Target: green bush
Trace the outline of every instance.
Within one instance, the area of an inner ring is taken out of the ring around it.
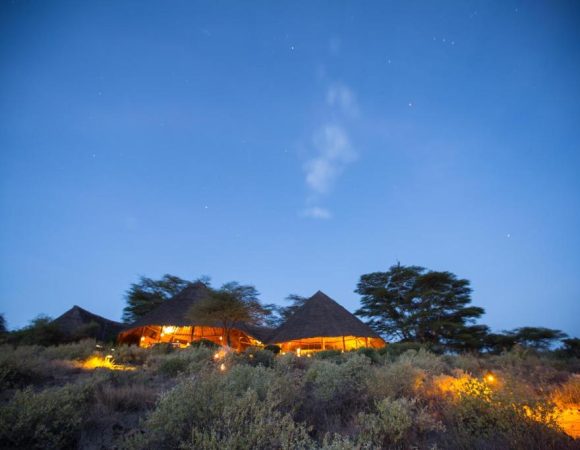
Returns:
[[[0,448],[52,448],[57,449],[75,447],[79,439],[85,413],[87,408],[90,392],[85,386],[67,385],[60,388],[53,388],[37,393],[28,388],[22,391],[18,391],[10,401],[0,406]]]

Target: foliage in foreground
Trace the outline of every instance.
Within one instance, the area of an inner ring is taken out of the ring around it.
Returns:
[[[365,351],[346,353],[320,354],[310,358],[274,354],[266,350],[251,349],[244,354],[215,355],[215,349],[203,347],[172,351],[120,347],[113,352],[116,363],[135,367],[132,371],[81,370],[65,361],[84,358],[93,343],[87,342],[84,346],[24,347],[1,353],[0,373],[19,373],[27,382],[7,383],[0,399],[0,448],[99,448],[272,449],[319,449],[430,448],[477,449],[530,448],[555,449],[578,448],[577,442],[562,432],[558,419],[559,410],[577,408],[580,403],[580,381],[578,360],[548,357],[531,351],[516,351],[497,356],[439,356],[423,350]],[[51,372],[40,378],[37,373],[51,364],[61,367],[57,377]],[[485,377],[494,373],[493,382]]]

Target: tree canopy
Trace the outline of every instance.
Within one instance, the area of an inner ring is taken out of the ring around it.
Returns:
[[[123,311],[123,322],[130,323],[145,315],[157,306],[175,295],[187,286],[190,282],[174,275],[166,274],[159,280],[154,280],[150,278],[142,276],[138,283],[133,283],[125,294],[126,306]]]
[[[261,304],[258,298],[259,294],[256,288],[250,285],[242,285],[236,282],[230,282],[225,284],[219,289],[212,289],[208,298],[199,301],[194,304],[188,312],[188,316],[194,321],[210,324],[214,323],[223,328],[226,339],[227,345],[231,347],[231,332],[237,323],[242,322],[249,324],[261,325],[266,317],[270,312]]]
[[[476,336],[486,333],[488,328],[480,325],[472,325],[484,312],[483,308],[471,306],[471,288],[468,280],[459,278],[450,272],[429,271],[420,266],[406,266],[398,264],[391,267],[385,272],[376,272],[362,275],[355,291],[362,296],[361,307],[355,314],[368,319],[369,325],[379,333],[388,338],[404,341],[413,341],[433,345],[442,345],[460,350],[479,346],[479,341]]]
[[[276,328],[286,321],[291,315],[305,303],[308,298],[295,294],[290,294],[284,299],[291,304],[287,306],[281,306],[274,304],[263,305],[270,313],[266,319],[266,324],[271,327]]]

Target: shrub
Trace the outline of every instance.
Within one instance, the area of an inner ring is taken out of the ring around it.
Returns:
[[[191,342],[190,345],[191,348],[195,348],[204,347],[211,349],[216,349],[221,347],[217,344],[212,341],[205,339],[199,339],[201,340]]]
[[[123,364],[142,365],[146,362],[151,353],[149,350],[135,345],[122,345],[114,348],[116,349],[112,352],[114,356],[115,361],[119,364]]]
[[[190,440],[181,447],[187,449],[205,449],[209,450],[232,449],[242,450],[247,449],[267,450],[275,448],[292,450],[297,449],[311,449],[316,445],[309,436],[308,431],[303,425],[295,423],[290,415],[285,415],[276,409],[277,403],[272,397],[260,401],[256,392],[249,390],[234,402],[225,406],[221,420],[216,421],[211,427],[193,427]]]
[[[212,361],[213,351],[206,347],[200,347],[196,348],[189,348],[176,351],[170,354],[154,356],[151,357],[151,362],[156,368],[157,372],[165,376],[174,377],[183,373],[193,373],[197,372],[207,365]]]
[[[357,350],[356,351],[357,353],[365,356],[370,359],[373,363],[377,364],[381,362],[381,357],[379,353],[378,353],[376,349],[367,347],[365,347]]]
[[[83,418],[87,405],[90,392],[83,386],[67,385],[61,388],[53,388],[37,393],[29,389],[17,392],[9,402],[0,406],[0,447],[5,448],[73,448],[79,439]]]
[[[420,349],[419,351],[409,350],[404,353],[399,357],[398,362],[404,364],[409,364],[416,368],[420,369],[427,373],[427,374],[434,375],[440,374],[446,372],[448,368],[443,358],[432,353],[424,349]]]
[[[175,448],[191,440],[192,430],[197,430],[198,434],[219,427],[228,406],[234,405],[238,399],[248,392],[253,392],[258,400],[263,401],[267,396],[273,374],[272,370],[261,367],[253,367],[246,365],[240,365],[223,372],[207,369],[183,381],[170,391],[162,395],[155,409],[144,424],[144,434],[133,436],[123,444],[130,448]]]
[[[580,374],[574,374],[564,383],[557,388],[553,393],[552,397],[554,401],[558,406],[563,408],[570,406],[580,407]]]
[[[15,388],[21,388],[30,385],[36,385],[45,383],[52,380],[57,375],[70,370],[66,367],[47,360],[44,355],[44,348],[36,346],[22,346],[15,348],[4,344],[0,349],[0,389]]]
[[[341,429],[356,414],[356,410],[366,403],[368,398],[366,378],[370,367],[369,359],[361,355],[354,353],[348,355],[344,364],[336,364],[326,360],[319,361],[314,360],[304,375],[305,385],[305,396],[299,417],[318,431],[333,431]]]
[[[281,352],[281,347],[277,345],[269,344],[271,345],[266,345],[263,350],[267,350],[277,355],[278,354]]]
[[[344,353],[338,350],[323,350],[325,351],[320,351],[315,353],[314,356],[316,359],[323,360],[328,360],[333,361],[339,363],[343,361],[344,359]]]
[[[387,355],[392,358],[397,357],[409,350],[413,350],[418,351],[424,347],[422,344],[414,342],[399,342],[395,343],[387,344],[387,346],[380,349],[379,353]]]
[[[275,355],[272,351],[268,350],[264,350],[253,348],[248,348],[244,354],[244,361],[249,364],[255,366],[273,367],[275,359]]]
[[[44,356],[48,359],[60,359],[64,360],[85,359],[95,352],[96,346],[96,341],[93,339],[85,339],[78,342],[66,344],[62,344],[57,346],[47,347],[44,352]]]
[[[410,398],[414,397],[418,388],[422,385],[426,375],[424,371],[414,366],[408,361],[399,361],[385,366],[373,367],[368,373],[368,387],[370,396],[378,401],[388,397],[396,399],[402,397]]]
[[[406,438],[413,424],[412,417],[412,413],[413,401],[404,398],[392,400],[389,397],[376,403],[376,414],[360,413],[357,418],[357,423],[361,430],[357,440],[363,447],[378,448],[386,448],[392,444],[398,444]]]
[[[150,409],[154,406],[157,395],[156,391],[151,387],[143,383],[137,383],[122,385],[117,385],[109,383],[99,385],[95,390],[95,399],[98,406],[103,412],[137,411]]]

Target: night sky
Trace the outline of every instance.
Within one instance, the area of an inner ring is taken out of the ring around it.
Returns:
[[[356,282],[362,273],[385,270],[396,262],[452,272],[472,282],[474,304],[487,309],[482,321],[496,331],[527,325],[562,329],[572,335],[580,335],[580,6],[577,1],[322,2],[117,1],[2,1],[0,9],[0,306],[10,328],[21,327],[41,312],[56,317],[75,304],[111,319],[121,319],[124,291],[142,275],[156,278],[168,273],[191,279],[210,274],[215,285],[232,280],[256,285],[264,302],[280,304],[290,292],[310,296],[319,288],[352,311],[357,308]]]

